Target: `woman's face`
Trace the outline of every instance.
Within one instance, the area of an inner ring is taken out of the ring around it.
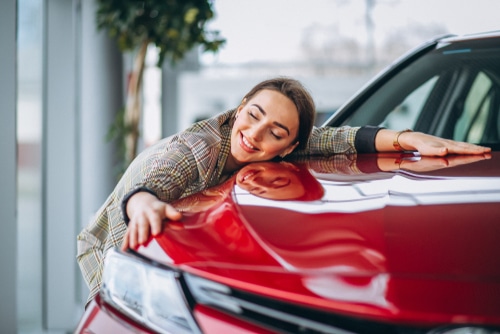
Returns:
[[[290,200],[299,198],[305,194],[305,187],[296,172],[296,167],[291,164],[283,162],[282,163],[270,162],[263,162],[249,165],[242,168],[237,174],[236,181],[239,187],[257,196],[269,199],[282,200]]]
[[[299,124],[299,117],[297,109],[293,102],[287,97],[279,92],[271,90],[262,90],[249,100],[243,102],[238,109],[236,118],[232,129],[231,140],[231,155],[236,165],[243,165],[250,162],[263,161],[268,161],[279,155],[291,153],[298,143],[296,140],[298,134]]]

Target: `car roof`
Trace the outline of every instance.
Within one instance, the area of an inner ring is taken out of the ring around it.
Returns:
[[[439,42],[445,42],[449,43],[456,42],[472,40],[490,38],[500,38],[500,30],[495,30],[497,31],[492,31],[475,33],[460,35],[448,35],[438,36],[437,38],[433,38],[433,40],[439,40]]]

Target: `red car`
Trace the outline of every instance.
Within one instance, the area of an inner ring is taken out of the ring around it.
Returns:
[[[102,291],[88,307],[76,331],[82,333],[281,333],[485,334],[500,333],[500,152],[496,152],[500,142],[500,33],[464,37],[448,37],[434,40],[416,49],[388,68],[334,114],[328,122],[331,126],[372,124],[396,128],[409,128],[445,137],[490,145],[494,150],[490,156],[450,156],[443,158],[421,157],[415,154],[370,154],[354,156],[337,155],[300,161],[256,163],[247,166],[223,184],[174,203],[185,214],[182,222],[167,223],[163,233],[135,251],[122,252],[113,250],[107,256]]]

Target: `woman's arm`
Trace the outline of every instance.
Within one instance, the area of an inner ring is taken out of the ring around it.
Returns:
[[[147,241],[150,235],[156,235],[160,233],[166,220],[176,221],[181,219],[181,213],[174,209],[169,203],[180,198],[189,189],[193,187],[202,187],[210,180],[206,177],[213,175],[216,159],[211,158],[220,152],[219,137],[209,137],[202,132],[192,133],[186,132],[181,136],[177,136],[172,145],[156,148],[133,163],[122,179],[124,185],[134,185],[122,192],[120,198],[122,205],[122,215],[127,228],[121,247],[124,250],[128,248],[134,248]]]
[[[413,132],[408,130],[398,131],[391,130],[369,126],[359,128],[346,126],[342,127],[325,127],[313,128],[310,139],[305,149],[297,150],[292,154],[299,156],[308,155],[327,155],[341,153],[389,152],[402,151],[417,151],[424,156],[444,156],[448,154],[482,154],[492,152],[489,148],[468,143],[445,139],[419,132]]]
[[[377,133],[375,140],[375,147],[378,152],[409,151],[417,151],[423,156],[444,156],[448,154],[482,154],[491,152],[491,148],[481,146],[468,143],[445,139],[419,132],[407,131],[398,131],[382,129]]]
[[[103,249],[104,244],[91,233],[85,229],[78,235],[77,242],[77,261],[85,281],[90,291],[90,294],[86,303],[87,304],[98,292],[101,286],[101,281],[103,261],[104,256]]]
[[[90,294],[86,304],[97,294],[101,286],[102,269],[106,245],[109,235],[109,222],[107,212],[107,208],[113,205],[113,198],[109,197],[104,204],[99,210],[94,218],[77,236],[77,261],[82,273],[84,279],[90,291]]]

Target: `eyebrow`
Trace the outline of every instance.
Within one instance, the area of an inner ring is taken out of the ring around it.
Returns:
[[[288,127],[287,127],[281,123],[275,121],[273,124],[283,129],[287,132],[288,135],[290,135],[290,131],[289,131]],[[256,104],[252,104],[252,106],[254,106],[260,111],[261,115],[262,113],[265,117],[267,114],[263,108],[260,105]]]

